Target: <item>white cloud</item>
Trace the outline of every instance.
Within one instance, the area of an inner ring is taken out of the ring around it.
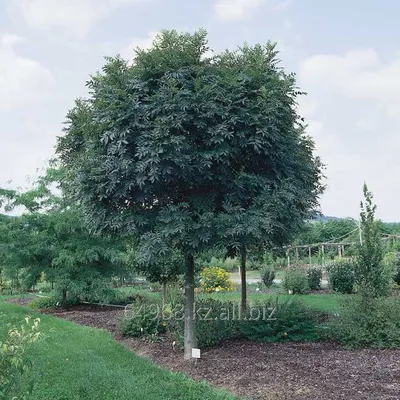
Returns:
[[[54,78],[51,71],[42,66],[40,63],[29,58],[23,57],[17,54],[14,49],[15,45],[24,41],[23,38],[13,35],[4,35],[0,37],[0,109],[10,109],[22,106],[32,102],[35,102],[44,98],[54,83]]]
[[[284,0],[217,0],[213,7],[214,15],[216,19],[222,22],[231,22],[249,19],[249,18],[253,16],[256,11],[264,5],[268,4],[269,9],[276,10],[283,10],[287,9],[290,5],[290,1]]]
[[[37,29],[47,29],[55,27],[59,27],[64,29],[77,36],[82,36],[86,34],[96,22],[104,18],[116,8],[137,3],[144,0],[14,0],[13,5],[13,9],[19,12],[30,26]]]
[[[326,172],[328,188],[321,202],[323,211],[328,215],[349,216],[358,217],[358,206],[362,196],[362,185],[365,180],[375,195],[378,206],[377,217],[391,221],[400,219],[400,215],[396,202],[400,195],[400,178],[396,172],[400,167],[400,161],[397,154],[399,140],[400,98],[400,56],[385,63],[374,49],[351,50],[343,54],[327,54],[315,55],[302,61],[299,70],[299,86],[310,94],[299,105],[300,113],[309,120],[309,133],[315,138],[317,151],[327,166]]]
[[[264,4],[266,4],[267,0],[218,0],[214,7],[215,17],[219,20],[224,22],[228,22],[246,19],[258,8]]]
[[[159,32],[155,31],[152,31],[148,33],[147,37],[139,37],[131,39],[130,43],[126,46],[121,49],[120,52],[121,56],[125,59],[131,59],[133,58],[135,54],[134,50],[138,48],[142,49],[146,49],[150,48],[152,44]],[[128,0],[123,0],[126,1],[130,1]]]
[[[300,74],[301,78],[304,83],[313,87],[320,87],[327,91],[354,99],[374,101],[378,107],[383,107],[390,116],[400,118],[400,58],[395,59],[386,66],[380,59],[376,51],[372,49],[349,51],[343,55],[319,55],[311,57],[302,63],[300,69]]]

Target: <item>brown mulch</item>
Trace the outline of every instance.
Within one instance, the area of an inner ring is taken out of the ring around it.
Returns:
[[[31,298],[25,297],[27,298],[14,298],[8,299],[8,302],[11,303],[18,305],[25,306],[32,302],[32,298]]]
[[[215,386],[224,388],[237,395],[253,399],[274,400],[321,399],[334,400],[342,399],[351,400],[400,400],[400,350],[344,350],[334,344],[314,343],[284,343],[264,344],[240,340],[228,341],[217,347],[203,351],[201,359],[196,362],[184,362],[182,352],[173,349],[172,344],[168,339],[160,343],[151,343],[138,339],[121,337],[116,331],[118,320],[123,316],[123,310],[109,307],[81,306],[65,310],[52,310],[47,312],[83,325],[106,329],[112,332],[116,338],[140,355],[149,358],[161,366],[184,373],[197,380],[206,380]]]

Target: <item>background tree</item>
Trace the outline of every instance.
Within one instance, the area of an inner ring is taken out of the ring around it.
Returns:
[[[93,76],[88,84],[91,96],[88,100],[79,100],[67,116],[66,135],[59,139],[57,152],[69,178],[64,188],[83,208],[90,225],[103,232],[117,231],[140,236],[142,257],[150,262],[154,255],[161,256],[173,248],[180,252],[185,261],[185,358],[189,358],[196,343],[193,317],[195,256],[206,249],[218,245],[243,247],[258,241],[283,242],[287,238],[285,226],[290,233],[309,210],[315,207],[321,188],[321,164],[313,155],[313,141],[306,136],[296,109],[296,98],[299,94],[293,75],[287,75],[278,65],[274,45],[247,47],[207,59],[207,34],[201,30],[193,35],[167,31],[158,36],[149,50],[138,50],[133,64],[129,65],[119,57],[108,59],[102,73]]]
[[[358,224],[354,219],[348,218],[334,218],[326,220],[311,220],[307,222],[302,230],[296,236],[294,242],[296,244],[314,244],[328,242],[346,237],[346,240],[353,241],[358,241]]]
[[[173,249],[169,249],[158,256],[153,254],[151,250],[146,254],[151,254],[152,258],[143,258],[143,253],[137,251],[137,248],[132,248],[129,253],[128,261],[133,267],[133,269],[143,275],[149,282],[162,284],[162,295],[163,307],[166,303],[167,297],[167,285],[177,281],[179,276],[183,274],[183,269],[184,261],[182,258],[181,254]]]
[[[358,252],[356,262],[356,282],[361,295],[365,299],[369,299],[388,294],[390,278],[386,275],[383,260],[384,255],[381,238],[381,234],[378,223],[375,219],[376,204],[373,203],[373,196],[365,183],[363,189],[365,201],[361,203],[361,211],[360,215],[361,219],[362,241],[358,246]]]
[[[68,294],[73,297],[77,296],[87,299],[99,299],[106,295],[110,287],[110,277],[123,269],[125,245],[124,240],[103,236],[98,236],[91,234],[83,223],[78,209],[64,201],[62,197],[54,195],[46,184],[53,180],[55,174],[59,172],[49,169],[48,174],[40,179],[33,189],[24,192],[14,191],[7,191],[8,209],[18,206],[24,206],[27,210],[20,215],[11,217],[3,216],[6,223],[0,231],[0,248],[5,276],[12,279],[26,290],[37,284],[42,274],[53,284],[65,306]]]

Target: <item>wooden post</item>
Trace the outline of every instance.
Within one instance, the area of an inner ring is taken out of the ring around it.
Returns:
[[[311,267],[312,262],[311,249],[311,247],[308,247],[309,259],[309,263]]]
[[[290,249],[288,249],[287,252],[287,266],[290,267]]]
[[[339,259],[342,258],[342,254],[341,249],[342,251],[342,246],[340,245],[338,245],[338,255]]]
[[[299,264],[299,251],[297,246],[296,249],[296,263]]]

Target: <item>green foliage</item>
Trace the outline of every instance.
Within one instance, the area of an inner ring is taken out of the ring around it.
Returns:
[[[256,270],[261,271],[263,268],[265,264],[262,261],[258,260],[248,260],[246,264],[246,269],[249,270]]]
[[[235,248],[251,247],[262,243],[279,244],[288,240],[318,204],[318,196],[323,191],[321,162],[314,154],[314,142],[305,132],[305,127],[297,111],[297,98],[301,95],[293,74],[287,74],[279,64],[275,44],[244,46],[235,51],[230,51],[208,58],[207,32],[200,30],[194,34],[165,31],[158,35],[150,49],[137,52],[133,63],[128,63],[119,57],[109,58],[101,73],[92,76],[88,84],[90,99],[79,100],[67,116],[66,135],[58,139],[57,152],[67,176],[63,188],[80,205],[92,229],[101,232],[120,232],[140,235],[140,252],[148,264],[172,248],[179,250],[186,261],[186,314],[193,308],[195,255],[216,246]],[[194,342],[193,318],[186,315],[187,330]]]
[[[400,253],[396,253],[396,255],[394,267],[394,271],[393,278],[394,282],[398,285],[400,285]]]
[[[131,250],[128,257],[128,263],[133,264],[134,266],[134,270],[142,274],[149,282],[156,283],[165,284],[177,281],[179,275],[183,274],[184,268],[184,260],[181,254],[175,250],[171,249],[165,249],[162,253],[157,256],[153,255],[150,259],[143,257],[135,248],[135,251]]]
[[[373,198],[372,194],[368,189],[366,184],[364,184],[364,193],[365,201],[361,203],[361,219],[362,243],[358,247],[358,252],[356,260],[356,282],[358,290],[363,297],[367,298],[372,297],[376,297],[388,294],[390,286],[390,279],[385,272],[383,261],[383,250],[381,240],[381,235],[379,227],[374,218],[376,209],[376,205],[373,202]]]
[[[237,271],[239,267],[239,262],[237,258],[228,258],[224,259],[220,258],[212,257],[210,261],[208,262],[204,262],[203,261],[202,266],[211,267],[216,267],[224,269],[229,272],[235,271],[236,270]]]
[[[331,219],[320,221],[308,221],[295,240],[295,244],[310,244],[330,242],[343,237],[351,233],[345,240],[354,241],[358,240],[357,224],[355,220],[348,218],[342,218],[340,219]],[[311,250],[316,251],[316,248]]]
[[[120,329],[121,333],[126,336],[136,337],[147,336],[153,336],[165,333],[166,331],[167,322],[160,311],[160,305],[143,303],[141,304],[133,304],[132,309],[125,312],[125,316],[121,324]]]
[[[28,356],[27,350],[41,338],[41,334],[39,330],[40,319],[37,318],[32,321],[29,316],[25,318],[25,324],[18,328],[11,328],[8,333],[7,337],[3,339],[0,338],[0,399],[10,399],[25,398],[28,393],[21,394],[20,384],[22,377],[31,367],[31,361]],[[20,393],[22,397],[19,398]]]
[[[237,329],[237,322],[239,307],[237,303],[212,299],[198,299],[195,304],[196,334],[197,345],[201,348],[206,348],[218,345],[224,340],[232,339],[238,336]],[[168,330],[180,345],[182,344],[183,320],[181,312],[173,313],[172,317],[168,320]],[[183,309],[183,305],[177,307],[173,310]]]
[[[354,288],[355,280],[355,264],[351,261],[345,260],[341,260],[330,264],[327,266],[328,276],[328,282],[330,287],[333,291],[345,294],[349,294],[353,292]]]
[[[109,283],[111,276],[124,270],[125,262],[125,243],[123,238],[100,237],[90,233],[83,223],[80,211],[61,197],[56,197],[50,194],[49,190],[45,190],[45,183],[50,184],[49,180],[56,171],[50,169],[45,176],[40,178],[32,190],[25,192],[13,192],[13,206],[24,206],[28,210],[20,216],[11,217],[1,216],[0,221],[0,255],[3,261],[3,275],[13,282],[14,286],[26,291],[34,286],[45,277],[53,284],[61,300],[66,295],[72,298],[79,298],[89,300],[97,299],[106,296],[110,289]]]
[[[309,268],[307,271],[308,281],[308,285],[311,291],[312,290],[318,290],[321,288],[322,276],[322,269],[317,267],[313,268]]]
[[[60,300],[59,300],[54,297],[38,297],[30,302],[28,306],[33,309],[40,310],[40,309],[55,308],[61,307],[61,303]]]
[[[125,232],[143,232],[142,241],[151,242],[153,251],[161,251],[166,241],[175,241],[182,248],[197,252],[217,242],[232,245],[244,242],[280,242],[287,239],[316,205],[321,191],[321,162],[313,156],[314,143],[305,133],[297,112],[296,99],[300,94],[293,75],[285,73],[279,65],[275,44],[244,46],[236,51],[223,53],[212,58],[203,57],[208,49],[206,32],[201,30],[193,34],[180,34],[175,31],[164,31],[156,38],[151,49],[138,52],[133,63],[129,65],[119,58],[109,58],[101,74],[94,75],[89,82],[90,101],[78,101],[67,117],[66,135],[59,139],[57,150],[70,178],[65,187],[83,206],[92,226],[100,230],[121,230]],[[79,173],[79,180],[73,179]]]
[[[267,288],[271,287],[275,278],[275,270],[274,268],[269,266],[265,266],[261,271],[261,279],[263,283]]]
[[[237,336],[236,322],[232,314],[235,307],[238,309],[238,305],[231,302],[225,301],[224,302],[211,299],[201,299],[196,302],[197,318],[196,335],[199,348],[205,348],[217,345],[224,340],[231,339]]]
[[[380,298],[367,301],[359,295],[343,299],[341,310],[337,316],[329,321],[325,328],[325,334],[326,338],[339,342],[346,346],[351,348],[370,347],[389,348],[400,347],[400,301],[396,298]]]
[[[201,271],[200,276],[201,280],[200,285],[201,289],[206,293],[218,292],[231,291],[235,289],[235,284],[231,281],[229,277],[229,273],[225,270],[221,268],[215,267],[206,267]]]
[[[303,294],[309,292],[308,277],[306,271],[300,268],[291,268],[286,271],[285,276],[283,282],[283,286],[286,291],[291,291],[295,294]]]
[[[239,326],[240,335],[250,340],[268,342],[291,341],[314,341],[318,339],[318,325],[325,314],[318,311],[307,308],[300,301],[290,300],[278,302],[277,300],[270,300],[270,301],[251,307],[245,320],[240,321]]]

